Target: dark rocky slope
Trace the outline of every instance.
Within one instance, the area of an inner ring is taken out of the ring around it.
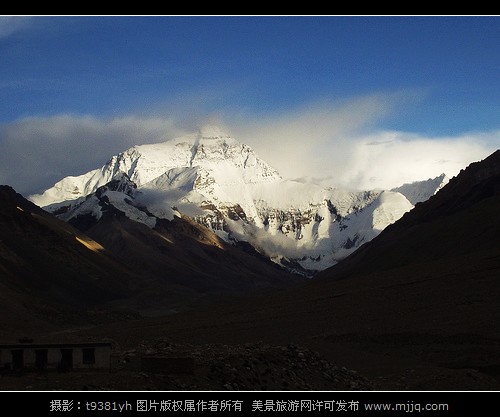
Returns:
[[[265,296],[239,299],[237,303],[215,305],[175,316],[131,323],[123,330],[110,327],[92,330],[92,335],[112,334],[121,341],[128,335],[140,333],[141,339],[153,338],[160,334],[169,336],[170,340],[194,343],[218,343],[237,344],[262,341],[279,345],[294,343],[316,350],[330,359],[375,378],[380,389],[498,389],[500,385],[500,238],[500,151],[485,160],[471,165],[428,201],[421,204],[354,254],[302,287],[275,292]]]

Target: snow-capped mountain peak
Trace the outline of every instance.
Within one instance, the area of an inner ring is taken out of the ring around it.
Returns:
[[[273,181],[281,179],[277,171],[258,157],[250,147],[235,140],[214,127],[206,127],[198,132],[162,143],[137,145],[113,157],[102,167],[79,176],[65,178],[43,193],[30,196],[30,200],[42,207],[61,202],[87,196],[109,182],[119,173],[124,173],[139,187],[151,182],[173,169],[200,167],[219,184],[232,185]]]
[[[406,185],[390,191],[375,191],[353,192],[338,188],[324,188],[318,185],[282,179],[277,171],[257,156],[250,146],[241,143],[214,126],[205,126],[197,132],[161,143],[137,145],[114,156],[100,168],[76,177],[66,177],[42,194],[29,197],[33,202],[57,214],[64,220],[78,222],[78,218],[97,221],[107,213],[119,213],[152,228],[156,227],[157,219],[171,220],[176,216],[186,215],[209,228],[221,238],[233,243],[244,241],[272,259],[293,269],[319,270],[330,266],[376,236],[387,226],[396,221],[417,202],[429,198],[448,180],[444,177]]]

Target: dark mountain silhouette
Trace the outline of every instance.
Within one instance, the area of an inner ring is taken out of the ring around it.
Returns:
[[[121,215],[117,209],[111,210],[98,222],[86,223],[87,234],[53,216],[27,200],[8,186],[0,186],[0,264],[1,310],[0,329],[32,329],[40,331],[50,328],[60,328],[78,324],[136,317],[138,311],[156,314],[179,310],[213,295],[232,294],[296,281],[298,280],[270,262],[244,250],[227,245],[206,229],[186,219],[177,219],[173,222],[165,221],[154,230]]]
[[[100,305],[113,299],[129,296],[132,277],[125,268],[112,259],[100,245],[71,226],[55,218],[27,200],[8,186],[0,186],[0,284],[3,289],[1,307],[3,311],[1,324],[9,328],[27,327],[40,328],[40,322],[53,322],[60,325],[60,320],[79,319],[75,314],[67,314],[70,310],[74,313],[78,308]]]
[[[375,378],[380,389],[498,389],[500,362],[500,204],[500,150],[484,160],[473,164],[456,177],[435,196],[421,204],[341,263],[325,271],[305,285],[272,293],[265,296],[242,299],[230,305],[216,305],[168,317],[139,322],[122,329],[110,328],[94,329],[93,334],[114,333],[117,338],[132,334],[141,326],[143,339],[166,333],[171,339],[199,343],[219,343],[238,344],[259,341],[280,344],[297,343],[319,351],[330,359]]]
[[[234,297],[171,315],[102,325],[72,333],[71,338],[95,338],[112,337],[123,349],[149,346],[161,336],[167,343],[192,344],[194,350],[212,346],[249,346],[258,342],[264,352],[270,346],[283,346],[284,352],[299,346],[319,352],[326,359],[358,371],[369,378],[376,389],[449,390],[498,390],[500,386],[500,222],[500,150],[484,160],[470,165],[434,196],[414,209],[348,258],[304,284],[256,295]],[[119,213],[101,218],[102,223],[86,224],[86,231],[117,257],[130,258],[132,264],[139,262],[135,250],[141,246],[137,253],[167,254],[165,261],[148,259],[151,276],[169,264],[168,277],[183,269],[199,286],[218,270],[218,260],[223,260],[224,270],[236,271],[240,265],[246,265],[240,274],[247,277],[264,266],[250,268],[245,259],[259,258],[233,257],[231,252],[187,219],[181,219],[158,226],[156,230],[128,224]],[[228,287],[228,281],[215,279],[216,292]],[[297,367],[294,372],[309,372],[315,366],[312,361],[304,368]],[[188,264],[181,253],[190,248]],[[225,382],[232,382],[230,373],[225,376]],[[207,272],[208,276],[200,276],[200,270]]]

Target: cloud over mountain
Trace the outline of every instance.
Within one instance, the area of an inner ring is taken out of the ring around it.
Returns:
[[[26,194],[39,191],[66,176],[78,174],[100,165],[113,155],[126,148],[137,144],[161,142],[176,136],[181,132],[169,118],[131,116],[107,119],[90,116],[59,115],[50,117],[30,117],[0,126],[0,182],[14,186],[20,192]]]
[[[396,112],[398,106],[404,106],[419,99],[418,94],[402,93],[395,94],[380,94],[354,98],[341,104],[329,102],[316,103],[281,115],[258,120],[243,120],[236,124],[231,125],[234,136],[254,147],[259,154],[266,155],[267,159],[284,177],[315,182],[325,185],[341,186],[358,190],[379,188],[384,189],[395,187],[404,183],[422,180],[443,174],[452,177],[471,162],[484,158],[500,147],[500,131],[469,132],[453,136],[434,136],[402,131],[391,131],[381,127],[385,119]]]
[[[409,100],[401,95],[379,95],[354,98],[341,104],[323,101],[277,115],[260,118],[230,114],[213,115],[210,120],[226,126],[232,136],[251,146],[286,178],[311,181],[325,185],[337,185],[354,189],[393,188],[403,183],[426,179],[445,173],[451,178],[470,162],[484,158],[500,146],[499,132],[474,132],[448,137],[434,137],[380,129],[381,121],[394,111],[394,107]],[[0,125],[0,183],[10,184],[22,193],[27,194],[39,192],[66,176],[79,174],[101,165],[112,155],[136,144],[159,143],[194,130],[192,125],[205,122],[204,118],[193,115],[186,126],[186,116],[173,112],[166,115],[132,115],[110,118],[66,114],[44,117],[31,117]]]

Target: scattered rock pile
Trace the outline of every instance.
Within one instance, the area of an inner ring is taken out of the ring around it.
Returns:
[[[125,351],[119,357],[119,368],[140,370],[139,358],[149,356],[171,358],[192,358],[194,362],[194,371],[181,374],[160,370],[147,376],[159,383],[158,389],[167,390],[171,389],[194,390],[282,390],[369,390],[374,388],[370,382],[355,371],[349,370],[326,360],[319,354],[308,349],[292,344],[285,346],[278,346],[262,343],[255,343],[239,345],[203,345],[173,344],[164,339],[159,339],[152,342],[142,342],[136,349]]]

